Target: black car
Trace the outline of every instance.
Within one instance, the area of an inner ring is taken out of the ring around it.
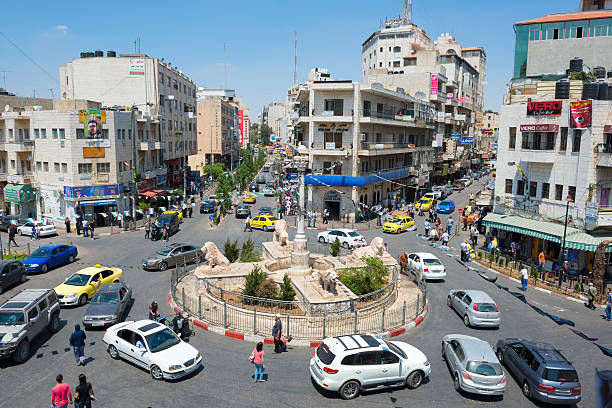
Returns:
[[[160,231],[163,230],[164,225],[167,225],[169,236],[175,233],[179,230],[179,226],[180,222],[177,213],[163,213],[156,218],[155,224],[159,225]]]
[[[259,185],[256,183],[251,183],[249,187],[249,191],[254,192],[259,192]]]
[[[90,302],[85,312],[83,319],[83,324],[86,329],[93,327],[107,327],[121,322],[125,316],[131,303],[131,289],[123,283],[105,283],[96,293]]]
[[[8,287],[20,282],[25,282],[27,278],[26,275],[26,270],[24,266],[21,261],[13,260],[2,260],[0,263],[0,294]]]
[[[215,201],[211,200],[209,200],[201,202],[200,207],[200,212],[201,214],[206,213],[214,213],[216,210],[216,205]]]
[[[259,208],[259,215],[264,215],[266,214],[273,215],[273,212],[271,207],[267,206],[263,206]]]
[[[15,224],[17,227],[25,224],[29,221],[25,218],[20,216],[12,215],[8,215],[0,217],[0,231],[8,232],[8,229],[12,222],[10,221],[14,221],[13,224]]]

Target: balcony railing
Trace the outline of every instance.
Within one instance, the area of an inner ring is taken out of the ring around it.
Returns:
[[[399,142],[377,142],[363,141],[360,145],[361,149],[370,150],[386,149],[401,148],[406,148],[415,147],[415,143]]]
[[[599,213],[612,213],[612,205],[604,205],[600,204],[599,207]]]

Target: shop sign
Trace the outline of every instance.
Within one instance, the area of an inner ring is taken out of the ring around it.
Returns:
[[[110,185],[104,185],[82,186],[64,186],[64,196],[68,198],[99,197],[117,195],[119,195],[119,184],[112,184]]]
[[[494,130],[492,129],[484,129],[481,131],[481,135],[486,136],[493,136],[494,132]]]
[[[588,202],[586,203],[585,216],[585,221],[593,223],[596,223],[597,221],[598,214],[599,210],[599,203],[595,202]]]
[[[457,133],[452,133],[451,135],[451,139],[455,140],[459,140],[461,138],[461,134]]]
[[[464,114],[458,114],[456,115],[455,116],[455,120],[460,121],[466,121],[466,115]]]
[[[438,122],[444,122],[445,118],[445,112],[437,112],[437,118]]]
[[[450,153],[452,154],[443,154],[442,156],[443,160],[453,160],[455,158],[454,154]]]
[[[612,133],[612,125],[605,125],[604,128],[604,133]]]
[[[436,73],[432,73],[430,79],[430,93],[433,97],[434,96],[438,94],[438,74]]]
[[[462,136],[461,139],[461,143],[464,144],[473,144],[474,142],[474,137],[470,136]]]
[[[461,97],[458,99],[459,103],[468,103],[470,102],[470,98],[468,97]]]
[[[562,111],[562,101],[543,101],[539,102],[527,102],[527,116],[540,116],[557,115],[561,115]]]
[[[584,100],[580,101],[570,102],[570,127],[573,129],[583,129],[591,127],[592,113],[592,100]]]
[[[114,205],[116,204],[115,200],[88,200],[86,201],[80,201],[79,204],[81,206],[95,206],[110,205]]]
[[[151,178],[138,183],[137,184],[137,188],[139,192],[140,192],[156,187],[156,178]]]
[[[83,147],[83,158],[104,158],[105,156],[105,148],[103,147]]]
[[[559,128],[559,125],[553,124],[536,124],[532,125],[520,125],[520,131],[523,132],[558,132]]]
[[[447,99],[448,101],[452,101],[454,96],[455,95],[451,92],[449,93],[447,93]]]

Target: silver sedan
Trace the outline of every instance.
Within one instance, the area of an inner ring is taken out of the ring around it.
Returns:
[[[491,327],[499,327],[501,322],[501,316],[498,307],[491,297],[483,291],[473,290],[450,290],[447,299],[447,305],[455,310],[461,316],[466,327],[474,326]]]
[[[200,248],[188,244],[180,243],[173,243],[164,247],[148,258],[143,259],[143,269],[148,270],[156,270],[165,271],[168,267],[172,267],[186,263],[198,263],[205,258]]]

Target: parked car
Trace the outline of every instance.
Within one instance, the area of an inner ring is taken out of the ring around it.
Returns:
[[[499,327],[501,322],[501,315],[498,307],[491,297],[483,291],[475,290],[450,290],[447,299],[447,305],[455,310],[461,316],[466,327],[474,326],[495,327]]]
[[[259,184],[265,184],[266,181],[265,176],[261,175],[256,178],[256,183]]]
[[[253,228],[263,229],[265,231],[274,231],[276,222],[278,219],[271,215],[260,215],[251,219],[250,226]]]
[[[467,187],[471,185],[472,183],[472,179],[468,177],[464,177],[465,178],[458,179],[460,180],[458,181],[462,183],[464,187]]]
[[[216,202],[212,200],[208,200],[200,203],[200,214],[207,213],[214,213],[216,210]]]
[[[252,192],[259,192],[259,185],[256,183],[251,183],[249,187],[249,191]]]
[[[32,232],[32,229],[36,224],[38,228],[38,233],[39,237],[46,237],[50,236],[57,235],[57,232],[54,225],[49,223],[45,221],[29,221],[25,224],[17,227],[17,234],[23,235],[30,236]]]
[[[432,191],[425,194],[424,197],[426,197],[430,198],[435,201],[441,200],[442,198],[442,191],[440,190],[432,190]]]
[[[182,340],[171,330],[163,324],[149,320],[141,320],[118,323],[108,328],[104,334],[103,341],[110,356],[116,360],[122,358],[147,370],[155,380],[164,380],[181,378],[191,373],[200,367],[202,360],[201,354],[192,346]]]
[[[26,270],[22,262],[17,260],[10,259],[8,260],[0,260],[0,294],[9,287],[13,285],[27,280]]]
[[[14,215],[8,215],[0,217],[0,231],[8,232],[8,227],[12,224],[16,225],[18,227],[27,223],[29,221],[25,218],[20,216]]]
[[[93,327],[104,327],[113,325],[122,321],[127,313],[132,299],[132,292],[130,288],[123,283],[105,283],[92,298],[84,314],[83,320],[83,324],[86,329]]]
[[[57,332],[61,329],[60,318],[60,308],[56,293],[51,289],[24,289],[9,299],[0,306],[0,356],[4,358],[11,357],[17,363],[22,363],[30,357],[30,343],[34,342],[36,338],[46,330],[52,334]]]
[[[500,362],[511,372],[521,388],[524,395],[529,399],[535,399],[548,404],[577,404],[581,399],[581,385],[576,371],[572,365],[554,346],[544,343],[528,341],[517,338],[498,339],[496,350],[496,354]]]
[[[261,206],[258,211],[259,215],[264,215],[268,214],[269,215],[273,215],[273,212],[271,207],[267,206]]]
[[[463,183],[459,181],[455,181],[452,185],[453,190],[456,191],[462,191],[464,188],[465,187]]]
[[[390,233],[398,233],[403,232],[414,226],[414,221],[411,217],[398,215],[389,221],[385,222],[382,227],[383,232]]]
[[[82,306],[86,304],[88,300],[92,298],[104,283],[119,282],[123,276],[123,272],[121,268],[108,267],[104,267],[99,264],[84,268],[74,273],[70,276],[62,283],[54,288],[59,300],[61,306],[76,305]]]
[[[454,201],[450,200],[442,200],[437,206],[437,212],[441,214],[450,214],[455,211],[455,206]]]
[[[488,395],[503,395],[506,387],[506,378],[501,365],[496,356],[491,345],[485,341],[475,337],[459,334],[450,334],[443,337],[441,353],[449,368],[453,379],[454,387],[456,391],[462,390],[469,393]]]
[[[430,207],[432,206],[434,202],[432,198],[427,197],[423,197],[419,199],[415,205],[416,210],[422,209],[424,211],[429,211]]]
[[[355,231],[351,229],[342,229],[344,228],[327,231],[323,231],[318,234],[317,238],[320,243],[331,243],[338,239],[341,244],[344,248],[354,248],[364,246],[366,245],[366,238]]]
[[[163,231],[164,224],[167,227],[169,236],[174,234],[174,233],[178,232],[180,226],[180,222],[177,213],[163,213],[157,217],[156,222]]]
[[[416,274],[420,274],[425,279],[446,279],[446,269],[439,259],[434,255],[430,253],[418,252],[420,253],[413,253],[408,255],[408,268]]]
[[[143,269],[148,270],[156,270],[165,271],[168,267],[172,267],[186,263],[198,263],[205,258],[201,248],[188,244],[180,243],[170,243],[142,261]]]
[[[263,167],[263,172],[268,172],[270,171],[270,167],[266,165],[266,166]]]
[[[238,204],[236,207],[235,213],[235,217],[238,218],[246,218],[251,215],[251,211],[249,205],[245,204]]]
[[[357,397],[361,391],[372,390],[390,387],[406,387],[410,389],[417,389],[430,374],[431,368],[426,356],[415,347],[405,342],[384,340],[377,336],[369,334],[350,335],[328,338],[324,339],[315,351],[310,361],[310,369],[311,377],[318,386],[326,390],[338,392],[343,399],[352,399]]]
[[[76,246],[64,244],[59,245],[46,245],[39,248],[34,251],[26,258],[22,261],[26,269],[26,273],[34,273],[38,272],[45,273],[49,270],[59,266],[74,262],[78,254]]]
[[[432,187],[432,191],[435,195],[436,193],[436,199],[439,200],[445,199],[447,195],[447,191],[445,187],[446,186],[439,185],[438,186],[434,186]]]
[[[273,196],[276,194],[276,190],[273,188],[269,187],[265,187],[263,190],[263,194],[268,197]]]

